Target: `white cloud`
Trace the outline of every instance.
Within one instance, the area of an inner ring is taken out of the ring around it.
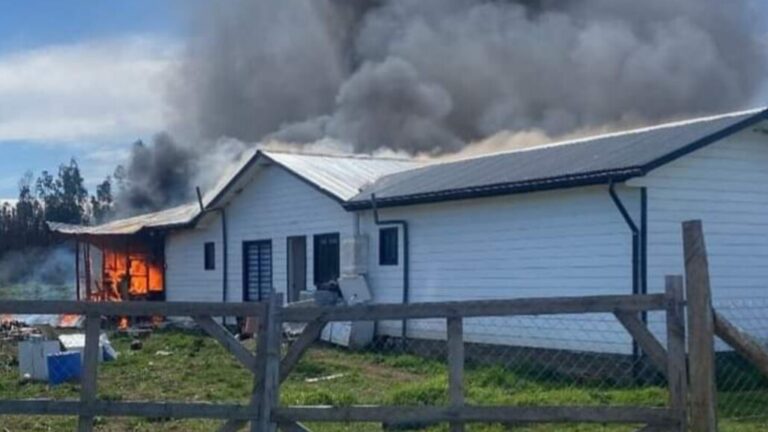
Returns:
[[[165,79],[179,52],[178,46],[171,40],[153,37],[129,37],[100,41],[91,41],[68,45],[58,45],[0,56],[0,141],[8,140],[97,141],[108,139],[138,138],[162,129],[164,125],[164,103]]]

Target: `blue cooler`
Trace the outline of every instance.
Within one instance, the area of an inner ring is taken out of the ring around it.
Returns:
[[[49,375],[49,384],[56,385],[69,381],[76,381],[80,379],[82,367],[81,360],[81,356],[80,352],[75,351],[73,352],[64,352],[47,355],[47,364]]]

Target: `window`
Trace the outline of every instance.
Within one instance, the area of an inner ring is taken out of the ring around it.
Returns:
[[[272,280],[272,244],[271,240],[263,240],[259,241],[251,241],[243,242],[243,300],[247,302],[252,301],[261,301],[266,299],[273,293]]]
[[[314,280],[316,287],[333,282],[337,280],[340,274],[340,237],[338,233],[314,235]]]
[[[382,228],[379,232],[379,265],[398,265],[398,228]]]
[[[215,270],[215,242],[208,242],[204,244],[204,270]]]

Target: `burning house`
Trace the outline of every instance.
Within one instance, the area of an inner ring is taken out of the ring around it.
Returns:
[[[322,155],[254,150],[221,184],[196,203],[93,227],[76,227],[52,224],[51,230],[80,242],[79,277],[84,298],[115,299],[143,298],[175,301],[245,302],[262,300],[273,292],[284,293],[288,302],[298,299],[303,291],[331,289],[345,277],[365,281],[375,303],[420,302],[531,297],[658,293],[664,290],[664,275],[684,273],[680,227],[682,220],[702,219],[707,236],[715,301],[745,300],[765,308],[768,248],[768,192],[760,185],[768,183],[768,109],[757,109],[459,160],[433,163],[355,155]],[[552,322],[548,317],[528,317],[507,322],[507,318],[475,320],[464,328],[467,341],[547,348],[567,348],[577,341],[575,349],[630,354],[633,341],[614,323],[596,322],[585,316]],[[445,338],[444,324],[423,321],[378,323],[376,332],[382,336],[433,339]],[[590,328],[594,339],[585,340],[583,328]],[[738,315],[733,322],[746,325]]]
[[[136,300],[159,301],[165,300],[165,259],[164,250],[165,238],[169,230],[191,222],[200,210],[196,204],[120,220],[93,227],[72,225],[51,222],[48,227],[61,238],[73,240],[76,245],[75,274],[76,298],[80,300],[103,301],[121,301]]]

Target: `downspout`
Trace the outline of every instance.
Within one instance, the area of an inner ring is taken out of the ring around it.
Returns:
[[[196,187],[197,196],[201,212],[203,214],[213,211],[217,211],[220,215],[221,219],[222,251],[222,302],[226,304],[228,295],[228,239],[226,215],[225,208],[223,207],[219,207],[211,209],[205,209],[202,198],[202,194],[200,188]],[[222,322],[226,324],[226,317],[222,317]]]
[[[409,304],[410,288],[409,255],[409,239],[408,222],[404,220],[380,220],[376,200],[375,194],[371,194],[371,204],[373,212],[375,224],[378,226],[385,225],[398,225],[402,227],[403,237],[403,265],[402,284],[403,288],[402,293],[402,304]],[[402,320],[401,336],[404,342],[407,337],[407,320]]]
[[[640,235],[640,230],[635,222],[632,218],[621,200],[618,196],[615,190],[615,184],[612,180],[609,185],[609,193],[615,205],[619,211],[628,227],[629,227],[632,233],[632,294],[640,294],[640,285],[639,281],[640,267],[639,255]]]
[[[642,231],[634,221],[616,192],[614,180],[609,183],[609,190],[610,196],[632,233],[632,294],[636,295],[647,293],[646,280],[646,272],[647,260],[645,256],[645,244],[647,241],[646,197],[647,197],[645,188],[641,188],[641,221]],[[633,337],[632,346],[633,358],[638,359],[641,353],[639,346]],[[641,313],[643,322],[647,322],[647,313]]]

